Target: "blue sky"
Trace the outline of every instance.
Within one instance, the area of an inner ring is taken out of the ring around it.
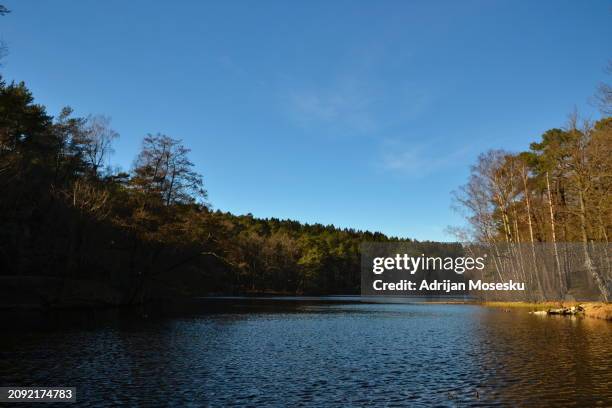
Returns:
[[[183,139],[204,178],[214,209],[381,231],[392,235],[434,240],[453,240],[444,231],[448,225],[460,225],[463,219],[451,209],[450,192],[464,182],[477,154],[491,148],[523,150],[547,128],[561,126],[574,107],[596,119],[597,111],[587,103],[599,81],[606,80],[604,69],[612,54],[612,2],[608,1],[215,1],[2,1],[13,13],[0,19],[0,35],[10,48],[1,71],[6,79],[25,80],[37,99],[55,115],[63,105],[71,105],[78,114],[107,114],[121,136],[112,162],[128,170],[145,134],[160,132]]]

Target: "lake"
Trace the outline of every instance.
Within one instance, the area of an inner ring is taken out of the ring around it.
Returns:
[[[326,297],[318,298],[245,298],[199,299],[184,305],[150,307],[128,310],[0,313],[2,321],[0,385],[77,387],[78,406],[107,407],[123,404],[145,406],[364,406],[506,406],[531,405],[554,406],[612,406],[612,323],[593,319],[529,315],[525,310],[505,311],[477,306],[411,303],[374,303],[355,297]]]

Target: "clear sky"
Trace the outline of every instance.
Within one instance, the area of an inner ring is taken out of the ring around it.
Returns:
[[[37,99],[55,115],[63,105],[71,105],[78,114],[101,113],[112,117],[113,126],[121,135],[112,161],[128,170],[145,134],[160,132],[183,139],[204,178],[213,209],[382,231],[389,234],[420,239],[453,240],[444,231],[446,226],[462,224],[461,217],[451,210],[450,192],[465,181],[470,167],[479,153],[493,147],[522,151],[547,128],[561,126],[574,107],[596,119],[596,110],[587,103],[599,81],[606,80],[604,69],[612,55],[612,1],[213,1],[51,1],[3,0],[12,13],[0,19],[0,35],[10,49],[1,71],[7,80],[25,80]]]

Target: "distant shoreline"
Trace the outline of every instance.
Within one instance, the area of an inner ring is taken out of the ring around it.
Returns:
[[[495,308],[514,309],[523,309],[527,311],[537,311],[581,305],[584,309],[583,316],[612,322],[612,303],[597,302],[561,301],[532,302],[516,301],[482,301],[474,298],[442,297],[420,297],[362,296],[354,293],[324,294],[301,294],[271,291],[254,291],[243,293],[212,293],[201,296],[182,296],[151,299],[143,303],[169,303],[189,301],[224,300],[230,301],[235,300],[301,300],[330,298],[328,300],[382,303],[404,302],[426,304],[469,305]],[[68,290],[61,295],[52,289],[57,285],[56,279],[28,276],[30,277],[3,277],[2,281],[5,292],[0,307],[0,311],[90,309],[127,308],[142,305],[125,303],[125,299],[120,293],[104,285],[100,287],[98,282],[93,287],[92,282],[67,280],[72,290]],[[22,296],[26,291],[30,296]],[[12,300],[8,293],[13,294]],[[64,292],[69,287],[63,287]],[[31,280],[38,284],[32,284]]]

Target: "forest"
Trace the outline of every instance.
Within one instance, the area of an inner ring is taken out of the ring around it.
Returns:
[[[94,299],[99,303],[130,304],[157,298],[218,294],[358,294],[360,289],[360,245],[365,242],[402,242],[427,255],[457,254],[458,243],[420,242],[379,233],[272,218],[268,219],[213,210],[202,177],[196,170],[189,151],[180,138],[157,133],[143,135],[140,151],[129,170],[117,170],[110,163],[119,134],[112,128],[110,118],[100,115],[77,117],[69,106],[53,117],[35,98],[24,83],[7,82],[0,76],[0,293],[5,303],[20,302],[25,295],[34,303],[65,304],[69,298]],[[566,127],[548,130],[524,152],[489,151],[479,156],[468,180],[454,195],[457,209],[465,213],[469,228],[452,229],[459,242],[504,246],[519,255],[519,245],[531,251],[531,267],[523,261],[496,270],[499,279],[521,278],[540,290],[534,298],[563,297],[577,290],[568,271],[569,250],[564,250],[563,243],[579,243],[585,270],[604,301],[611,299],[612,283],[607,247],[612,231],[612,116],[612,87],[601,83],[595,98],[604,117],[596,121],[579,119],[578,113],[571,115]],[[536,266],[535,244],[551,243],[555,265],[545,268]],[[605,253],[593,255],[593,243],[605,244]],[[6,47],[0,43],[0,59],[6,54]],[[0,16],[11,12],[0,5]]]
[[[454,193],[456,207],[466,216],[468,227],[453,230],[461,241],[481,244],[500,249],[508,255],[506,265],[497,265],[495,273],[500,280],[517,279],[529,282],[531,287],[537,289],[530,300],[573,297],[589,291],[591,285],[605,302],[612,299],[612,266],[610,262],[609,245],[612,232],[612,116],[612,87],[603,83],[599,88],[595,99],[603,115],[599,120],[581,119],[577,113],[570,114],[565,127],[549,129],[525,151],[516,153],[499,150],[491,150],[480,155],[472,167],[468,181]]]
[[[1,81],[0,88],[0,268],[6,291],[46,286],[55,288],[51,297],[38,288],[37,295],[49,303],[59,302],[75,290],[75,282],[85,281],[96,282],[93,291],[103,294],[105,286],[113,289],[119,303],[137,303],[151,298],[180,295],[271,293],[298,294],[358,293],[360,278],[360,242],[384,242],[392,239],[383,234],[275,219],[263,219],[211,210],[202,178],[194,169],[188,150],[180,140],[161,134],[150,134],[143,137],[141,150],[129,172],[114,171],[108,164],[118,133],[111,128],[109,119],[103,116],[75,117],[71,109],[66,107],[57,117],[50,116],[43,105],[37,104],[25,84]],[[414,243],[425,248],[443,248],[448,244]]]
[[[180,140],[159,133],[143,136],[141,149],[129,171],[118,171],[109,165],[114,142],[119,136],[105,116],[75,117],[71,108],[64,108],[56,118],[48,114],[45,107],[37,103],[24,83],[0,83],[0,269],[4,290],[17,297],[25,287],[51,305],[65,303],[72,295],[90,292],[103,303],[137,303],[156,298],[218,294],[358,294],[360,287],[360,244],[364,242],[404,242],[426,254],[456,253],[458,244],[412,241],[377,233],[273,218],[265,219],[211,210],[202,176],[195,171],[189,150]],[[549,130],[525,152],[513,153],[497,150],[480,155],[467,183],[455,193],[456,202],[468,218],[470,228],[454,231],[462,242],[500,245],[553,243],[558,266],[549,272],[532,265],[529,276],[517,274],[519,266],[511,264],[500,272],[500,278],[522,278],[533,285],[555,288],[555,297],[571,293],[571,277],[563,271],[563,242],[608,243],[612,227],[612,204],[610,199],[612,155],[612,118],[580,122],[574,114],[566,128]],[[604,300],[610,297],[610,272],[596,266],[592,255],[589,273]]]

